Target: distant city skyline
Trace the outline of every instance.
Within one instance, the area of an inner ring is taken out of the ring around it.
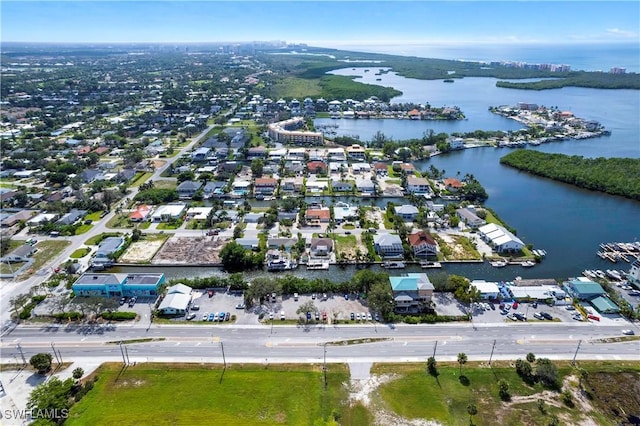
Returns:
[[[499,1],[495,2],[349,1],[345,2],[325,1],[262,2],[258,1],[140,1],[136,2],[122,1],[25,1],[3,0],[0,4],[2,41],[37,42],[179,43],[240,42],[282,40],[292,43],[305,43],[312,46],[337,47],[379,44],[423,44],[427,43],[452,44],[509,44],[640,43],[640,1],[603,2],[591,1]]]

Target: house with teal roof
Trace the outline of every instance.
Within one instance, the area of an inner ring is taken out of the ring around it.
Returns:
[[[404,313],[411,312],[417,312],[422,311],[425,306],[430,302],[433,294],[434,288],[426,273],[409,273],[399,276],[392,276],[389,278],[395,303],[395,311]]]
[[[599,283],[594,282],[583,277],[579,277],[566,282],[564,286],[569,294],[573,297],[582,300],[588,301],[600,296],[606,295],[606,292]]]

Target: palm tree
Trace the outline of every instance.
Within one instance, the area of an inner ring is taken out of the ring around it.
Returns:
[[[472,417],[478,413],[478,411],[476,405],[472,403],[471,403],[467,405],[467,411],[470,416],[470,424],[474,424],[473,423]]]
[[[463,352],[462,352],[458,354],[457,359],[457,360],[460,365],[460,374],[461,376],[461,371],[462,365],[466,363],[467,361],[467,355]]]

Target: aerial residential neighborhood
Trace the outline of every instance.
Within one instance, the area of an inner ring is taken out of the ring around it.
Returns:
[[[82,2],[75,4],[3,2],[0,105],[0,417],[6,425],[155,424],[461,425],[465,424],[590,425],[637,424],[640,418],[638,328],[640,317],[640,246],[636,224],[640,192],[634,123],[640,76],[631,65],[638,55],[615,44],[606,54],[596,48],[555,46],[569,35],[561,33],[539,53],[518,43],[500,53],[496,41],[526,30],[533,16],[543,13],[536,38],[565,26],[580,35],[574,14],[612,16],[608,37],[636,34],[625,26],[638,5],[578,3],[572,10],[559,3],[489,5],[416,3],[405,9],[396,4],[277,2],[214,3]],[[435,46],[417,53],[427,30],[452,40],[480,22],[502,22],[490,50]],[[255,18],[298,41],[315,31],[317,40],[336,38],[339,48],[285,41],[207,42],[218,31],[274,34]],[[382,40],[399,31],[397,18],[417,41],[355,49],[355,36]],[[131,41],[92,42],[107,26]],[[143,36],[177,37],[183,42],[134,41]],[[82,28],[86,40],[55,41]],[[139,20],[140,34],[130,33],[129,20]],[[375,34],[353,17],[372,22]],[[28,42],[45,34],[52,43]],[[443,20],[425,20],[434,9]],[[207,20],[206,37],[197,29]],[[520,29],[508,25],[518,15]]]

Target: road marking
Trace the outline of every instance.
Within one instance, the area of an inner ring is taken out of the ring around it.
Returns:
[[[214,336],[212,340],[215,344],[216,343],[220,342],[220,337],[218,336]]]

